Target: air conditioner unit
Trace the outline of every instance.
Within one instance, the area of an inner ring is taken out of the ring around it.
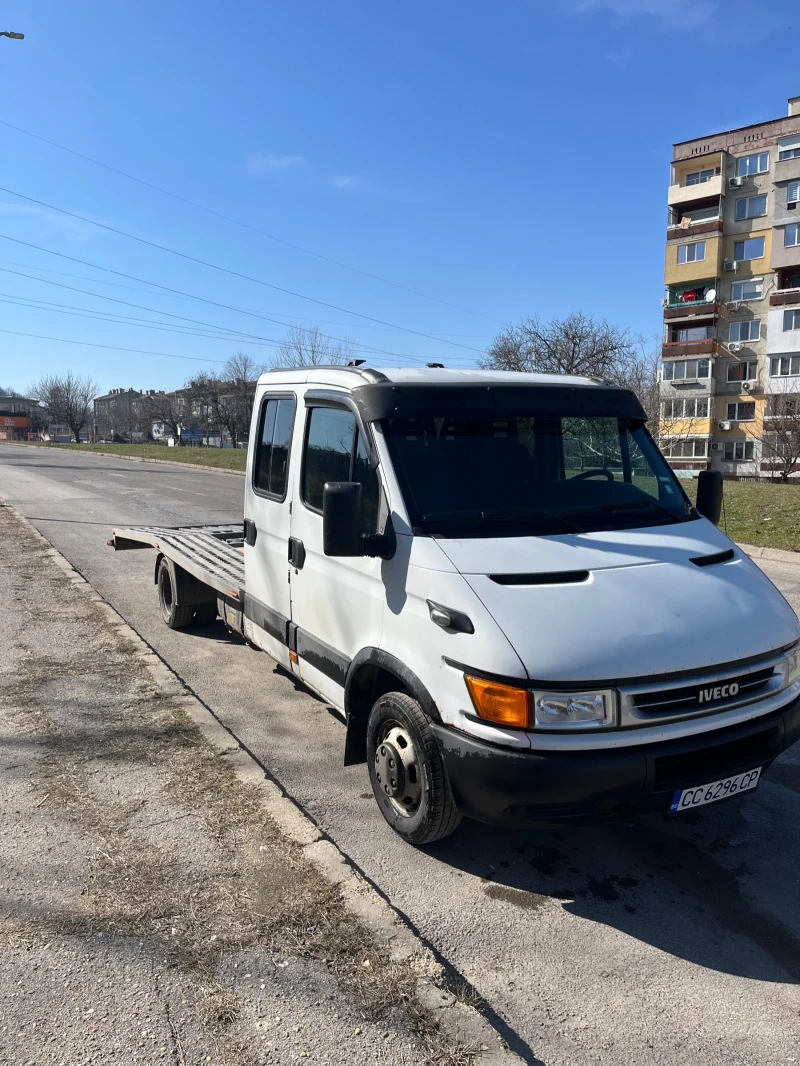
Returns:
[[[742,187],[745,179],[741,176],[735,176],[728,179],[728,187],[732,189]]]
[[[736,271],[738,267],[738,263],[735,261],[730,261],[726,260],[724,263],[724,271]]]
[[[750,392],[752,388],[752,384],[749,382],[743,382],[742,387],[742,391],[746,393]]]
[[[722,443],[718,442],[711,442],[711,451],[719,451],[723,449]]]
[[[731,423],[728,421],[721,421],[717,423],[720,430],[726,431],[731,429]]]
[[[742,301],[733,301],[726,304],[726,309],[731,312],[735,312],[741,309]]]
[[[739,342],[732,342],[728,344],[729,351],[734,352],[739,352],[743,345]]]

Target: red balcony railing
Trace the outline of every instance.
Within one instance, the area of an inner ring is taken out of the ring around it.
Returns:
[[[800,288],[792,288],[794,289],[779,290],[770,294],[770,306],[782,306],[796,304],[800,304]]]
[[[662,344],[662,357],[684,357],[700,355],[716,355],[718,350],[717,340],[712,338],[695,340],[667,342]]]

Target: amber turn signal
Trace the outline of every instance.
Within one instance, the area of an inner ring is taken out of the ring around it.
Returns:
[[[465,675],[465,681],[477,713],[482,718],[497,724],[519,728],[527,728],[529,724],[529,694],[527,690],[480,678]]]

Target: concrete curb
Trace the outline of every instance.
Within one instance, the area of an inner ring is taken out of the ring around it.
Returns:
[[[125,455],[121,455],[95,451],[77,451],[68,447],[67,451],[74,451],[78,454],[96,456],[107,459],[119,459],[134,462],[168,466],[181,469],[200,470],[215,474],[230,475],[244,477],[246,471],[227,470],[204,465],[199,463],[183,462]],[[3,441],[2,444],[30,448],[39,446],[18,442]],[[57,448],[49,449],[43,445],[41,450],[58,450]]]
[[[796,552],[768,547],[748,545],[737,542],[737,546],[749,556],[754,559],[762,559],[786,563],[793,565],[800,566],[800,551]]]
[[[147,643],[47,539],[15,508],[2,500],[2,506],[47,547],[47,553],[78,590],[87,596],[105,615],[110,626],[130,644],[162,693],[176,700],[218,756],[225,759],[242,782],[258,788],[264,808],[286,837],[302,847],[305,855],[325,879],[339,886],[345,906],[385,947],[393,960],[409,965],[418,975],[416,993],[418,1001],[434,1018],[444,1032],[476,1049],[472,1061],[481,1066],[520,1066],[525,1061],[509,1049],[495,1026],[475,1008],[460,1001],[441,984],[446,969],[431,948],[396,910],[350,862],[345,854],[332,842],[257,761]]]

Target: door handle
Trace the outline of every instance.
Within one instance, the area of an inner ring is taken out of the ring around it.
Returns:
[[[302,569],[306,558],[306,553],[303,542],[299,538],[290,537],[288,543],[288,558],[291,565],[298,569]]]
[[[255,522],[250,519],[244,519],[244,540],[247,545],[254,546],[257,538],[257,528]]]

